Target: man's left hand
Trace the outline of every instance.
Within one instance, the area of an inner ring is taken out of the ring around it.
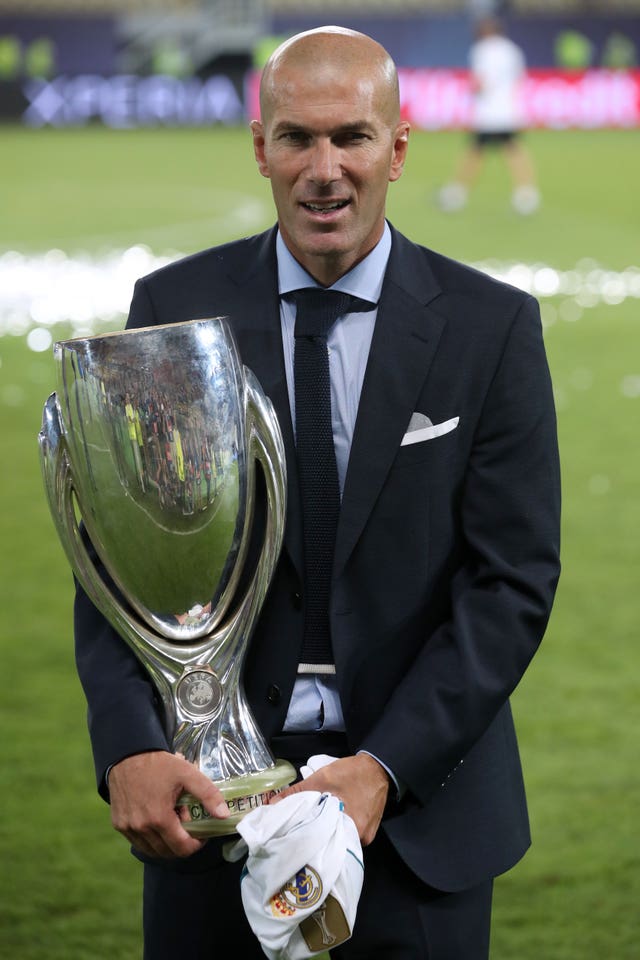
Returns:
[[[339,759],[327,764],[305,779],[285,789],[272,798],[269,803],[276,803],[290,795],[308,790],[331,794],[343,801],[345,811],[355,823],[363,847],[370,844],[375,837],[386,805],[390,783],[389,776],[381,765],[369,754],[364,753]]]

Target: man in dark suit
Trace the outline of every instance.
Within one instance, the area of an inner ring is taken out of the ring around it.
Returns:
[[[384,219],[388,183],[401,177],[410,128],[400,117],[396,70],[386,51],[362,33],[324,27],[293,37],[275,52],[262,75],[261,120],[251,124],[259,172],[270,179],[279,221],[273,230],[188,257],[137,282],[127,326],[136,327],[227,314],[242,356],[275,406],[285,440],[288,482],[285,546],[246,657],[244,684],[249,703],[276,756],[302,763],[315,752],[339,758],[287,792],[313,788],[339,795],[358,828],[364,849],[365,879],[352,938],[332,953],[335,958],[482,960],[488,956],[492,882],[521,858],[531,843],[523,782],[509,700],[545,633],[559,573],[559,471],[554,407],[537,302],[522,292],[407,240]],[[225,862],[218,840],[198,841],[185,831],[173,805],[184,788],[198,795],[213,815],[226,816],[222,795],[205,776],[169,751],[152,686],[131,652],[78,589],[76,612],[78,666],[89,704],[90,727],[100,790],[111,802],[113,822],[145,865],[144,898],[145,958],[176,957],[182,945],[196,958],[218,957],[223,924],[238,956],[263,955],[244,918],[238,890],[239,865]],[[328,333],[333,433],[341,499],[326,613],[330,662],[305,654],[304,522],[296,456],[294,376],[296,289],[306,286],[339,289],[366,301],[342,314]]]

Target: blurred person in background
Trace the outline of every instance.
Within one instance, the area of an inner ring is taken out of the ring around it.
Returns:
[[[446,212],[458,211],[466,205],[470,191],[480,172],[488,150],[500,150],[506,162],[512,183],[511,203],[515,211],[525,216],[534,213],[540,205],[540,195],[531,154],[522,142],[522,118],[519,98],[520,88],[525,75],[525,59],[521,48],[504,34],[500,21],[494,16],[480,18],[475,25],[476,38],[470,50],[469,59],[472,105],[470,138],[457,165],[453,179],[441,188],[437,198],[439,206]]]
[[[331,951],[332,960],[488,960],[493,880],[520,860],[530,845],[527,805],[509,697],[520,681],[546,630],[559,574],[560,488],[555,411],[537,301],[529,295],[407,239],[385,219],[388,184],[401,178],[408,146],[409,124],[401,119],[396,67],[384,48],[365,34],[326,26],[289,38],[269,58],[261,79],[261,119],[251,123],[258,172],[269,180],[278,218],[272,229],[177,260],[135,283],[128,328],[226,315],[243,358],[273,402],[283,432],[288,483],[285,541],[270,589],[247,649],[243,678],[247,701],[275,756],[300,766],[317,753],[337,758],[279,796],[309,790],[336,795],[357,827],[364,853],[364,881],[352,937]],[[112,822],[144,865],[144,960],[215,960],[225,940],[242,960],[264,956],[244,914],[240,892],[241,863],[226,862],[221,837],[203,841],[187,833],[174,805],[184,791],[195,794],[215,817],[229,813],[219,788],[187,760],[170,752],[152,682],[126,644],[78,588],[75,609],[77,663],[87,701],[99,792],[111,805]],[[312,288],[315,297],[350,294],[364,300],[358,313],[345,306],[328,332],[332,426],[340,501],[329,596],[324,609],[328,662],[305,654],[305,512],[301,502],[299,432],[295,414],[296,296],[299,288]]]

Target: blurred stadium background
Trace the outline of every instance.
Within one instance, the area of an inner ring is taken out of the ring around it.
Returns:
[[[640,0],[261,0],[0,0],[0,412],[2,423],[0,606],[1,696],[0,955],[25,960],[135,960],[140,957],[138,866],[109,824],[108,810],[95,793],[82,696],[73,665],[70,573],[45,503],[36,446],[42,407],[54,386],[53,341],[123,326],[135,278],[169,259],[272,224],[270,187],[255,171],[246,121],[256,113],[256,79],[266,56],[280,38],[329,21],[364,30],[384,43],[401,67],[403,110],[414,126],[407,170],[390,192],[389,217],[415,239],[530,290],[539,297],[557,401],[564,483],[563,576],[547,638],[514,698],[530,799],[534,846],[522,863],[497,884],[492,960],[583,960],[590,955],[626,960],[640,956],[640,880],[638,738],[640,723],[638,612],[640,305]],[[543,206],[529,218],[511,212],[506,174],[497,156],[488,163],[465,211],[443,214],[433,201],[464,139],[469,104],[465,66],[473,19],[492,7],[528,56],[527,139],[538,170]]]

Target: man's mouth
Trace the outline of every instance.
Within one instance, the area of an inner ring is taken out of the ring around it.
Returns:
[[[330,214],[347,206],[349,202],[348,200],[339,200],[325,203],[321,202],[303,202],[302,205],[306,209],[313,213],[326,214]]]

